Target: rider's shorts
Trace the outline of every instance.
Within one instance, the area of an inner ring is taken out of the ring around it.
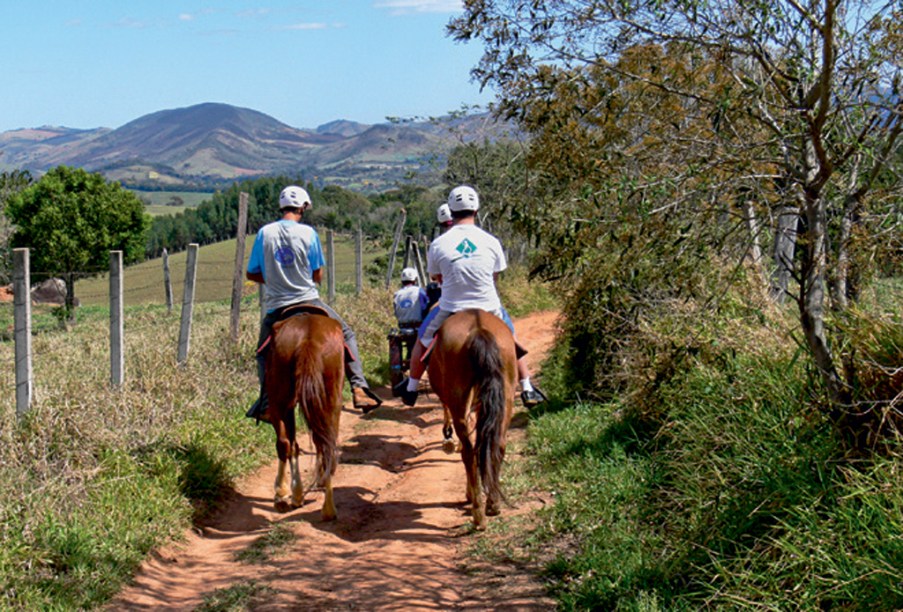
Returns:
[[[426,348],[430,345],[436,332],[445,320],[454,313],[450,311],[441,310],[438,308],[433,308],[424,321],[419,331],[420,337],[420,341]],[[514,336],[514,328],[506,309],[502,308],[497,310],[487,311],[501,319],[508,327]]]

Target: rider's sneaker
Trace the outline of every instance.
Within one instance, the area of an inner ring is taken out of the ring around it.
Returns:
[[[266,406],[264,405],[263,398],[259,397],[252,405],[246,413],[245,417],[257,419],[257,423],[261,421],[269,423],[270,420],[266,412]]]
[[[404,379],[393,387],[393,395],[401,398],[403,403],[408,406],[414,406],[418,396],[418,391],[409,391],[407,387],[409,378],[405,377]]]
[[[382,405],[382,400],[366,387],[357,387],[352,390],[353,400],[354,407],[361,410],[363,414],[366,414]]]
[[[521,393],[521,397],[524,407],[531,408],[546,401],[547,399],[543,393],[534,387],[534,388],[528,391],[524,391]]]
[[[405,405],[410,407],[414,406],[417,400],[419,392],[415,390],[416,391],[409,391],[406,389],[400,393],[401,400]]]

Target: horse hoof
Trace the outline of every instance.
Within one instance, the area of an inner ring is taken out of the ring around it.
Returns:
[[[443,451],[447,454],[452,454],[456,451],[454,440],[450,439],[443,440],[443,447],[442,445]]]
[[[486,515],[489,516],[496,516],[500,515],[500,508],[497,506],[487,506],[486,511]]]
[[[282,498],[274,500],[274,506],[276,511],[282,513],[289,512],[293,509],[293,505],[291,504],[288,498]]]

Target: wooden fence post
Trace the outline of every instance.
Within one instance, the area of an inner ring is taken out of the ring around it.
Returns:
[[[409,267],[411,259],[411,251],[413,239],[410,234],[405,236],[405,248],[402,268],[406,268]]]
[[[167,249],[165,247],[162,253],[165,293],[167,312],[171,314],[173,307],[173,294],[170,270],[169,265],[169,258]]]
[[[190,337],[196,279],[198,244],[193,243],[188,245],[184,286],[181,314],[181,320],[177,363],[182,366],[186,361],[189,353]]]
[[[30,259],[30,253],[28,248],[17,248],[13,250],[14,262],[14,328],[15,350],[16,406],[17,417],[21,419],[28,411],[31,405],[33,386],[31,331]]]
[[[389,255],[388,267],[386,281],[386,288],[388,289],[392,283],[396,254],[403,230],[406,218],[406,211],[402,207],[398,223],[396,227],[392,248]]]
[[[426,287],[429,280],[426,273],[421,255],[420,246],[419,242],[414,242],[412,246],[419,278],[421,287]]]
[[[238,224],[236,238],[235,264],[233,278],[230,326],[232,341],[237,342],[239,337],[240,309],[242,294],[244,263],[245,243],[247,231],[248,203],[248,193],[240,191]]]
[[[110,344],[111,366],[111,383],[114,387],[122,384],[124,377],[124,354],[123,349],[124,327],[123,312],[123,251],[110,251],[110,273],[109,282],[110,304]]]
[[[360,295],[363,290],[363,239],[361,227],[359,227],[356,232],[355,251],[355,268],[356,290],[356,295]]]
[[[335,263],[334,233],[331,229],[327,231],[327,253],[326,257],[327,263],[327,273],[328,303],[333,306],[335,300],[336,285],[335,272],[336,268]]]

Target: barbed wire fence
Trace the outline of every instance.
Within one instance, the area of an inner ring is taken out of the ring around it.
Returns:
[[[229,319],[229,335],[237,343],[240,309],[248,310],[251,303],[262,309],[264,287],[256,285],[257,300],[250,299],[256,283],[244,280],[246,223],[247,195],[242,193],[234,258],[223,256],[199,258],[199,244],[190,244],[183,258],[164,254],[162,261],[145,262],[126,270],[123,266],[123,251],[110,251],[109,269],[80,271],[72,275],[85,290],[75,292],[79,310],[89,308],[109,312],[109,328],[110,386],[122,385],[125,375],[126,337],[149,328],[159,328],[162,318],[172,327],[175,302],[180,303],[177,345],[173,347],[177,364],[183,365],[190,356],[192,318],[195,305],[201,302],[221,302]],[[36,282],[52,279],[54,275],[30,269],[30,249],[14,249],[13,301],[0,303],[0,320],[5,322],[0,339],[0,388],[15,390],[16,414],[22,419],[33,403],[35,382],[34,377],[32,339],[45,333],[65,333],[69,322],[59,301],[44,303],[32,301],[32,289]],[[359,229],[353,237],[343,236],[354,241],[354,258],[336,262],[334,231],[326,230],[325,300],[334,304],[336,291],[361,293],[363,289],[363,236]],[[166,304],[166,309],[150,308]]]

